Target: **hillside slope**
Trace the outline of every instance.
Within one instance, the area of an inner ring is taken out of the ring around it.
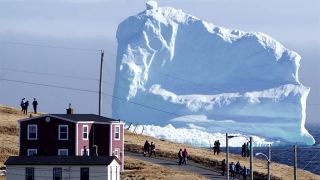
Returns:
[[[190,158],[194,161],[204,166],[219,166],[219,162],[226,156],[223,152],[218,156],[213,156],[213,152],[209,151],[206,149],[197,148],[182,144],[166,141],[160,140],[152,137],[131,133],[127,131],[125,133],[125,150],[133,152],[142,152],[142,146],[146,139],[155,143],[157,147],[158,151],[158,156],[172,159],[176,159],[177,151],[181,148],[188,148],[190,153]],[[29,117],[22,114],[19,109],[6,106],[0,104],[0,166],[2,166],[7,157],[11,155],[18,155],[18,133],[19,133],[17,120]],[[272,175],[278,179],[293,179],[293,168],[286,165],[276,163],[272,163],[272,167],[271,171]],[[257,174],[264,176],[267,171],[265,167],[266,162],[258,159],[254,159],[254,168]],[[320,176],[307,171],[299,170],[298,173],[300,178],[313,180],[320,179]],[[230,162],[235,162],[240,161],[242,165],[249,166],[248,159],[242,158],[238,155],[230,155]],[[127,163],[128,168],[130,165],[135,166],[132,159],[128,159]],[[195,178],[195,175],[187,174],[178,171],[175,173],[179,173],[186,177],[189,175]],[[134,172],[139,176],[143,175],[145,172]],[[144,170],[148,173],[153,172],[150,170]],[[139,171],[139,168],[138,168],[133,171]],[[156,167],[153,171],[157,171]],[[174,173],[171,170],[170,173]],[[141,169],[145,169],[145,167]]]

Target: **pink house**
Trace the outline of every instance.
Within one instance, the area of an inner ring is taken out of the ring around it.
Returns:
[[[123,170],[124,160],[124,123],[119,120],[117,120],[93,114],[72,114],[69,110],[69,114],[50,114],[19,120],[20,128],[19,132],[20,152],[20,156],[30,156],[34,155],[45,156],[58,156],[62,155],[71,156],[80,156],[84,155],[91,156],[115,156],[121,161],[121,170]]]

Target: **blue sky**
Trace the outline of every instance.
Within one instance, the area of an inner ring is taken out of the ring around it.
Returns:
[[[0,43],[0,78],[10,78],[16,80],[66,86],[74,88],[96,90],[98,86],[97,82],[93,80],[69,78],[70,76],[98,78],[99,60],[99,51],[83,51],[38,47],[4,43],[5,42],[19,42],[91,49],[103,49],[107,52],[105,57],[104,90],[107,94],[112,94],[113,83],[115,54],[117,46],[115,35],[118,24],[127,17],[138,13],[144,10],[146,1],[136,0],[31,0],[0,0]],[[308,99],[307,116],[307,121],[319,122],[320,86],[318,71],[320,64],[320,2],[316,0],[301,1],[283,0],[267,0],[261,1],[249,0],[158,0],[160,6],[172,6],[199,18],[223,27],[248,31],[257,31],[266,33],[279,41],[289,48],[299,53],[302,57],[300,73],[300,81],[305,85],[312,88]],[[10,82],[0,81],[0,103],[7,104],[13,106],[19,106],[19,102],[22,97],[30,99],[38,97],[41,111],[63,113],[70,101],[79,113],[97,113],[97,93],[77,92],[70,90],[58,89]],[[110,96],[104,96],[104,114],[110,116],[111,100]],[[63,74],[68,77],[55,76],[42,73]],[[43,74],[36,74],[21,72],[21,70],[26,71],[39,72]]]

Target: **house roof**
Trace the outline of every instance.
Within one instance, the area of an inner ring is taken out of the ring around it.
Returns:
[[[113,118],[108,118],[106,117],[93,114],[50,114],[57,117],[65,118],[63,119],[68,119],[70,120],[79,122],[83,121],[87,121],[104,122],[120,122],[120,120],[112,119]]]
[[[108,165],[112,163],[112,161],[116,160],[119,164],[121,164],[120,160],[114,156],[10,156],[5,163],[5,165]]]
[[[101,123],[105,124],[116,123],[124,123],[119,120],[118,120],[97,115],[93,114],[45,114],[47,115],[43,115],[29,118],[25,119],[18,120],[18,122],[22,122],[40,118],[47,117],[52,117],[69,121],[76,123],[81,122]]]

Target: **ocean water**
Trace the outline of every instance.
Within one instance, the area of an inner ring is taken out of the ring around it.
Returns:
[[[297,150],[298,162],[298,168],[304,169],[309,171],[320,175],[320,133],[319,128],[320,130],[320,124],[314,124],[310,125],[305,126],[314,137],[317,143],[313,146],[298,146]],[[290,147],[272,147],[271,154],[271,160],[274,162],[283,163],[281,164],[286,164],[293,167],[294,159],[294,155],[293,146],[288,146]],[[268,155],[268,148],[266,147],[257,147],[255,148],[254,149],[254,154],[260,152],[264,153],[264,154]],[[235,148],[231,147],[230,149],[230,153],[241,154],[241,148]],[[262,156],[258,156],[257,158],[266,159]],[[224,150],[224,148],[221,149]]]

